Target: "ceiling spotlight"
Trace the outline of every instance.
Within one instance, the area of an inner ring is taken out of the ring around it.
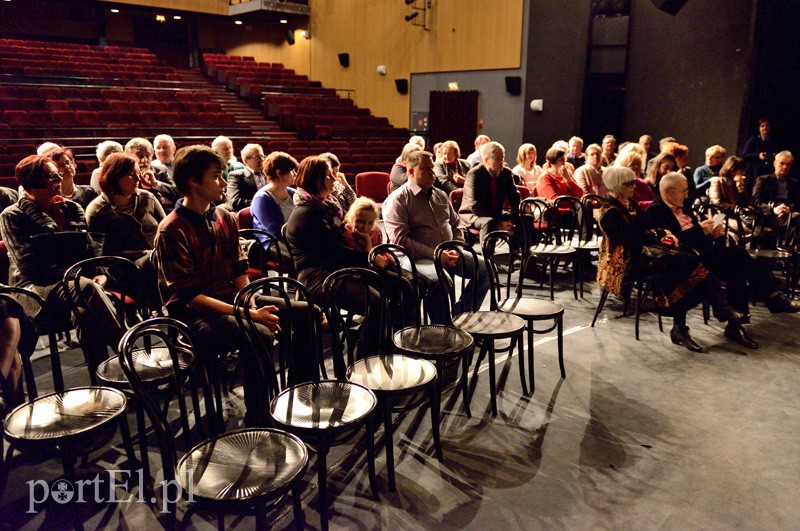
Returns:
[[[166,21],[166,17],[163,15],[156,15],[156,21],[160,23],[164,23]]]
[[[111,9],[111,11],[110,9],[111,13],[118,13],[120,12],[119,9]]]
[[[182,17],[180,15],[176,15],[172,17],[174,18],[172,19],[177,20],[181,20]]]
[[[286,19],[281,19],[279,22],[282,24],[287,24],[288,22],[288,20]]]
[[[237,25],[241,25],[244,23],[240,20],[237,20],[233,22],[235,23],[233,24]]]
[[[414,12],[405,16],[405,20],[407,21],[411,21],[417,17],[419,13],[418,12]]]

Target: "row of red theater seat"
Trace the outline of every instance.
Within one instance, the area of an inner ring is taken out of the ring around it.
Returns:
[[[152,72],[148,70],[140,71],[115,71],[95,69],[88,69],[74,70],[68,73],[64,71],[50,71],[36,67],[0,66],[0,74],[15,76],[36,77],[42,77],[58,79],[68,79],[73,81],[77,78],[85,78],[89,82],[96,80],[126,80],[139,82],[144,81],[169,81],[176,82],[191,81],[191,79],[179,73],[166,73]]]
[[[94,45],[74,43],[60,43],[49,41],[40,41],[24,39],[4,38],[0,38],[0,46],[9,47],[17,47],[31,49],[41,49],[53,51],[71,51],[102,51],[110,53],[127,53],[150,54],[148,48],[110,45]]]
[[[32,127],[56,124],[67,127],[72,126],[94,126],[102,124],[159,125],[166,127],[174,125],[189,125],[196,124],[212,126],[232,126],[236,124],[235,116],[229,113],[213,112],[199,112],[193,113],[171,111],[159,112],[113,111],[50,111],[46,110],[36,111],[12,110],[4,110],[0,122],[7,124],[11,127]]]
[[[146,100],[200,102],[210,101],[210,96],[207,92],[182,89],[163,89],[153,88],[147,89],[125,88],[106,88],[94,86],[75,86],[71,87],[59,86],[2,85],[0,89],[0,98],[37,98],[46,100],[71,99],[95,99],[99,97],[105,99],[134,101],[139,100]]]
[[[128,111],[151,112],[164,112],[173,111],[181,113],[214,112],[222,112],[222,105],[217,102],[206,102],[146,100],[136,100],[132,101],[97,99],[43,100],[39,99],[0,98],[0,109],[7,110],[46,111],[108,111],[123,112]]]

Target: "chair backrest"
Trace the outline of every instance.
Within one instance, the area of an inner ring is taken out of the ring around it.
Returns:
[[[445,294],[447,324],[452,325],[452,319],[456,302],[456,294],[460,293],[466,311],[478,311],[482,302],[479,298],[479,260],[483,260],[470,245],[464,242],[452,240],[440,243],[434,251],[434,263],[441,291]],[[458,257],[455,266],[446,271],[441,261],[442,254],[449,251],[454,251]],[[456,290],[456,282],[452,276],[458,277],[458,290]],[[467,263],[472,264],[470,268]]]
[[[572,242],[574,238],[579,237],[581,232],[582,222],[582,205],[579,199],[574,196],[559,196],[554,199],[551,211],[551,220],[553,223],[551,230],[555,237],[555,243],[559,244]]]
[[[245,207],[237,213],[237,220],[239,229],[253,229],[253,217],[251,213],[251,207]]]
[[[583,208],[582,217],[583,222],[582,225],[581,236],[584,241],[590,241],[600,234],[596,219],[594,215],[595,210],[599,209],[602,204],[603,200],[601,196],[593,194],[586,194],[581,199],[581,203]]]
[[[294,264],[287,247],[280,239],[263,229],[239,229],[240,242],[247,255],[250,266],[260,270],[262,276],[267,276],[271,270],[281,275],[297,276]]]
[[[156,349],[162,350],[158,357],[164,360],[163,349],[167,350],[170,363],[160,363],[162,368],[170,366],[173,371],[162,381],[173,389],[179,405],[183,433],[187,450],[202,440],[218,433],[220,429],[216,421],[217,417],[209,379],[203,363],[195,363],[195,342],[191,330],[182,322],[166,317],[156,317],[133,325],[120,340],[118,357],[122,368],[136,397],[143,406],[156,433],[162,458],[162,468],[166,479],[173,479],[177,460],[175,436],[168,420],[159,403],[157,386],[147,380],[148,362],[141,362]],[[191,414],[186,402],[186,391],[190,392],[192,403]],[[204,411],[200,407],[198,389],[202,390],[204,402]]]
[[[369,172],[357,173],[355,180],[355,185],[357,196],[365,196],[379,203],[385,200],[387,196],[387,185],[390,181],[390,174],[383,172],[374,172]]]
[[[23,288],[0,285],[0,297],[7,297],[19,300],[23,298],[31,300],[24,305],[31,307],[37,307],[41,309],[37,314],[36,321],[44,321],[40,331],[47,334],[50,347],[50,358],[54,390],[61,393],[65,390],[59,354],[56,343],[55,329],[49,325],[52,321],[50,308],[40,296],[33,292]],[[39,396],[33,371],[31,356],[33,352],[24,351],[20,351],[23,364],[23,369],[29,402]]]
[[[460,208],[463,199],[463,195],[464,191],[463,188],[456,188],[451,191],[449,195],[449,200],[457,214]]]
[[[394,322],[412,323],[417,326],[421,326],[421,312],[420,308],[421,292],[424,288],[420,283],[414,260],[410,259],[408,251],[403,247],[395,244],[386,243],[373,247],[368,256],[370,266],[384,276],[384,281],[389,289],[389,307],[390,317],[394,318]],[[401,282],[406,276],[410,276],[409,280],[411,290],[399,289],[394,293],[389,284],[395,282]],[[376,259],[379,255],[387,259],[387,265],[381,271],[376,264]],[[403,256],[409,257],[410,272],[403,269],[400,262]],[[411,310],[412,315],[406,315],[407,309]]]
[[[295,340],[295,335],[301,327],[295,326],[291,319],[298,318],[296,312],[289,311],[281,313],[280,331],[276,331],[272,336],[261,333],[251,312],[256,302],[256,297],[267,296],[281,298],[284,309],[291,307],[293,301],[311,301],[306,287],[297,280],[284,276],[261,278],[247,285],[237,293],[234,302],[234,315],[241,333],[251,347],[244,355],[254,355],[255,361],[254,366],[258,368],[258,379],[268,389],[269,401],[287,386],[286,370],[292,359],[299,354],[294,349],[297,345],[310,343]],[[317,349],[314,357],[317,361],[322,360],[322,348],[319,309],[310,303],[309,307],[312,312],[310,328],[302,328],[310,332],[316,339],[311,342]],[[258,353],[273,353],[276,342],[279,349],[279,368],[277,372],[272,363],[263,363],[264,359]]]
[[[529,247],[544,243],[549,243],[551,239],[551,221],[552,213],[551,204],[542,198],[536,197],[532,197],[522,201],[520,205],[520,220],[523,230],[524,243],[526,247]]]
[[[521,295],[521,290],[523,286],[521,264],[522,258],[520,241],[515,235],[507,231],[493,231],[487,235],[483,242],[482,249],[489,273],[492,299],[491,308],[496,309],[500,300],[510,298],[512,282],[517,284],[517,296]],[[500,255],[497,251],[500,244],[506,244],[507,254]],[[515,271],[519,271],[519,278],[514,281],[513,276]],[[521,262],[517,269],[517,260]],[[505,294],[502,293],[505,287]]]
[[[341,269],[330,274],[323,283],[323,299],[328,320],[338,344],[335,352],[340,355],[346,352],[348,365],[363,357],[381,354],[388,339],[388,328],[386,316],[386,302],[384,282],[376,272],[365,268],[351,267]],[[374,344],[364,345],[370,339],[374,340]],[[379,303],[372,303],[377,296]],[[364,352],[369,349],[378,350]]]

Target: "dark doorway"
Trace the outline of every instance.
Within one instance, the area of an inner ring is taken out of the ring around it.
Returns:
[[[189,42],[187,24],[185,20],[175,20],[170,17],[164,22],[157,22],[154,17],[150,18],[139,17],[134,20],[134,37],[136,45],[147,48],[168,65],[177,68],[188,68],[190,64]]]
[[[462,156],[468,155],[471,151],[478,128],[478,113],[479,91],[431,91],[429,98],[429,145],[448,140],[455,140],[461,149]]]

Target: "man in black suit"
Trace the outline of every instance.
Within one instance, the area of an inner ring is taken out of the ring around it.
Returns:
[[[767,218],[767,225],[775,229],[779,227],[786,227],[792,237],[797,235],[796,227],[800,218],[796,208],[800,205],[800,183],[789,175],[793,161],[793,156],[790,151],[782,151],[775,156],[773,164],[775,172],[771,174],[759,176],[753,189],[753,198],[754,204]]]
[[[482,244],[486,235],[495,230],[513,231],[519,212],[520,195],[514,183],[514,177],[510,169],[504,165],[504,147],[496,142],[489,142],[481,147],[482,163],[472,168],[467,175],[464,187],[464,194],[459,213],[462,223],[467,227],[472,227],[480,231],[480,243]]]
[[[647,223],[651,228],[667,229],[677,237],[681,246],[692,248],[698,252],[703,263],[716,277],[727,283],[726,296],[731,307],[749,317],[748,286],[755,300],[764,302],[771,313],[800,311],[800,302],[793,301],[777,290],[777,283],[763,263],[752,258],[745,249],[738,247],[720,247],[712,245],[714,240],[724,235],[724,228],[710,219],[699,221],[693,211],[684,208],[684,202],[688,195],[688,182],[683,174],[672,172],[662,177],[659,187],[660,194],[645,212]],[[725,330],[725,336],[749,348],[758,348],[757,344],[739,324],[728,325]]]
[[[262,147],[257,144],[248,144],[241,150],[241,158],[245,165],[244,169],[232,171],[228,175],[227,191],[226,195],[232,209],[236,212],[250,206],[253,198],[257,191],[268,183],[262,171],[262,167],[265,157]]]

